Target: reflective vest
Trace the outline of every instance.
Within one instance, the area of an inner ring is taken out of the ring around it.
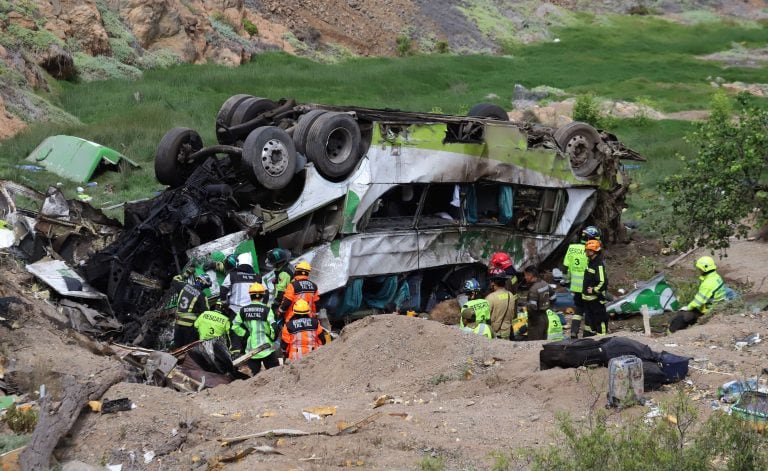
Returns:
[[[702,313],[706,313],[711,305],[725,300],[725,287],[724,282],[720,275],[715,270],[699,277],[701,282],[697,293],[688,305],[688,310],[698,310]]]
[[[241,308],[240,312],[236,314],[232,327],[232,330],[241,337],[249,334],[246,346],[246,351],[256,350],[267,343],[268,347],[254,354],[252,358],[257,359],[269,356],[274,350],[274,341],[276,336],[273,327],[275,319],[272,309],[263,303],[253,302]]]
[[[318,288],[316,284],[308,279],[306,276],[301,275],[296,277],[286,288],[283,299],[279,309],[280,313],[284,313],[284,319],[286,323],[293,317],[293,305],[300,299],[306,300],[310,307],[310,316],[315,318],[317,311],[316,304],[319,300]]]
[[[580,293],[583,291],[584,279],[584,273],[587,268],[589,260],[585,252],[585,244],[581,243],[569,244],[563,263],[564,267],[568,270],[570,278],[570,291],[574,293]]]
[[[560,317],[558,314],[550,309],[546,310],[548,321],[547,340],[553,341],[554,340],[564,340],[564,335],[563,328]]]
[[[323,330],[317,317],[302,314],[300,315],[293,315],[291,319],[287,320],[282,332],[281,338],[286,347],[289,360],[295,360],[301,358],[313,350],[319,348],[322,344],[320,340]]]
[[[250,271],[239,271],[243,268],[239,267],[229,271],[220,287],[228,289],[228,300],[229,306],[234,312],[238,312],[242,307],[250,304],[251,300],[248,290],[251,284],[257,282],[261,282],[261,276]]]
[[[177,299],[176,324],[185,327],[192,327],[198,316],[198,314],[208,310],[209,308],[207,300],[202,294],[202,292],[190,284],[186,284],[182,289]]]
[[[489,339],[493,338],[491,327],[484,323],[478,323],[475,327],[463,326],[461,328],[462,331],[471,333],[481,335]]]
[[[475,314],[475,322],[480,323],[489,323],[491,316],[491,310],[489,302],[486,300],[481,298],[479,299],[474,299],[469,301],[462,306],[462,310],[465,309],[472,309]],[[460,324],[463,328],[463,316],[460,320]]]
[[[194,323],[194,327],[198,330],[200,340],[207,340],[228,334],[230,327],[230,322],[228,317],[217,311],[205,311],[197,317]]]

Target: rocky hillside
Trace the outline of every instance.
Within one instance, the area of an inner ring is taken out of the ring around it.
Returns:
[[[117,77],[128,78],[141,76],[142,71],[182,62],[195,63],[213,62],[237,67],[255,54],[268,50],[281,50],[321,60],[334,60],[355,55],[391,55],[412,53],[498,53],[504,43],[548,40],[552,26],[568,24],[573,18],[573,11],[585,9],[584,1],[572,0],[533,1],[489,0],[393,0],[386,2],[369,0],[0,0],[0,138],[12,136],[34,120],[75,120],[50,105],[39,94],[49,89],[52,80],[87,81]],[[753,20],[768,16],[766,1],[695,0],[684,2],[633,0],[601,0],[588,3],[588,9],[597,13],[663,14],[683,21],[693,10],[699,15],[726,15]]]

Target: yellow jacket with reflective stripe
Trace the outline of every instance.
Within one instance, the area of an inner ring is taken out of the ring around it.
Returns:
[[[699,277],[701,282],[697,293],[688,305],[688,310],[698,310],[705,314],[711,305],[725,300],[725,287],[724,282],[720,275],[715,270]]]

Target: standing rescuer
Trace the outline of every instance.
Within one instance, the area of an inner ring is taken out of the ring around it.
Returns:
[[[585,245],[585,252],[589,261],[584,278],[584,287],[582,296],[587,322],[584,328],[584,336],[603,335],[607,333],[608,329],[608,322],[609,318],[606,309],[606,294],[608,283],[604,264],[601,253],[602,246],[599,240],[588,240]]]
[[[316,304],[319,300],[319,291],[317,285],[308,279],[312,268],[308,262],[302,260],[297,263],[295,267],[295,275],[292,281],[287,287],[284,294],[283,299],[278,310],[278,316],[286,325],[293,315],[295,304],[300,300],[305,301],[309,307],[309,315],[315,318],[317,313]]]
[[[507,279],[506,274],[503,269],[493,267],[489,270],[489,274],[492,292],[484,298],[489,302],[491,312],[490,317],[491,326],[494,336],[498,338],[512,338],[512,321],[516,314],[516,305],[517,297],[505,288]]]
[[[220,296],[222,300],[226,300],[228,309],[228,317],[233,320],[243,307],[251,303],[251,299],[249,293],[249,287],[254,283],[261,281],[261,277],[254,272],[252,257],[250,253],[244,253],[236,256],[236,267],[229,271],[222,282],[220,290]],[[243,339],[236,335],[231,335],[231,353],[236,356],[240,355],[243,351]],[[227,256],[231,264],[233,256]]]
[[[541,279],[537,268],[533,266],[529,266],[525,268],[523,275],[526,283],[529,287],[525,306],[527,311],[528,327],[528,340],[544,340],[548,338],[549,322],[548,312],[552,296],[554,295],[553,290],[548,283]]]
[[[468,300],[462,307],[460,319],[460,329],[491,338],[493,337],[492,331],[489,325],[491,317],[491,310],[489,302],[481,297],[481,290],[479,282],[473,278],[466,281],[463,288],[463,292],[468,295]]]
[[[243,307],[235,317],[232,329],[238,336],[243,337],[247,336],[246,353],[253,352],[253,354],[247,363],[254,376],[261,370],[262,363],[266,370],[279,365],[279,358],[274,345],[276,336],[275,327],[275,317],[273,311],[264,301],[266,294],[266,289],[260,282],[250,284],[248,291],[251,300],[250,304]]]
[[[714,259],[709,256],[702,256],[695,261],[695,267],[699,273],[700,284],[696,294],[689,304],[680,309],[680,312],[670,321],[669,330],[670,333],[687,328],[687,327],[696,323],[701,316],[707,314],[711,306],[727,299],[724,281],[720,275],[716,272],[716,265]]]
[[[327,337],[324,335],[324,331],[317,317],[311,315],[309,303],[303,299],[299,299],[293,306],[293,313],[290,319],[287,320],[283,328],[281,337],[287,358],[292,361],[299,359],[324,344]]]
[[[574,301],[574,313],[572,317],[570,330],[571,334],[571,338],[577,338],[585,312],[584,311],[584,303],[582,299],[585,272],[589,262],[585,252],[585,244],[590,240],[600,240],[601,236],[600,231],[594,226],[588,226],[581,231],[579,243],[574,243],[569,245],[564,259],[563,264],[570,278],[570,282],[569,289],[573,295]]]
[[[497,252],[492,254],[489,265],[489,268],[499,268],[503,270],[506,276],[506,283],[505,288],[513,294],[516,290],[521,277],[515,268],[510,256],[505,252]]]
[[[208,300],[201,291],[210,286],[211,282],[207,274],[195,275],[193,281],[184,286],[178,296],[176,304],[176,317],[174,333],[174,344],[177,348],[188,344],[198,340],[198,333],[194,326],[199,314],[209,310]]]

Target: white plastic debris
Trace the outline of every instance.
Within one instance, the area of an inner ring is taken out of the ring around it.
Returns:
[[[122,464],[112,465],[108,464],[107,467],[108,471],[122,471]]]
[[[154,458],[155,456],[155,452],[151,450],[144,452],[144,463],[147,464],[151,462]]]
[[[308,412],[302,412],[302,413],[304,417],[307,421],[317,420],[321,420],[322,417],[320,415]]]

